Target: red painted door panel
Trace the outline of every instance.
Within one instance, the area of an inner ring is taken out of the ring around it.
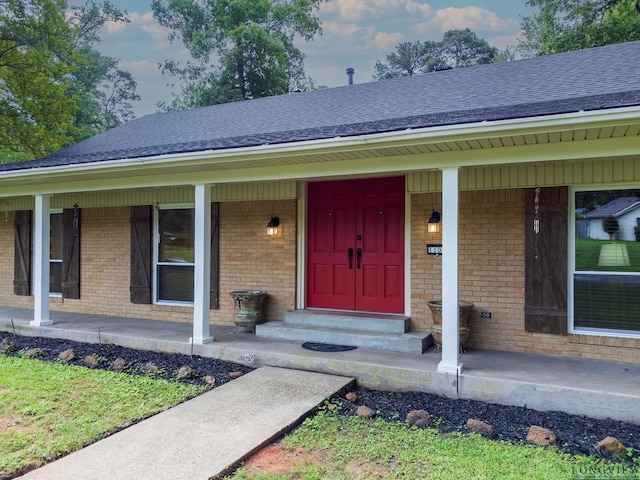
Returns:
[[[404,178],[393,178],[357,180],[315,183],[309,185],[308,238],[308,286],[307,303],[308,307],[395,313],[402,313],[404,309]]]

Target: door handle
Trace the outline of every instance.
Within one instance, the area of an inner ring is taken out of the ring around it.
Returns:
[[[349,269],[352,269],[353,267],[353,262],[352,264],[354,251],[353,248],[349,248],[348,251],[348,257]]]
[[[361,266],[362,248],[357,248],[356,252],[357,268],[358,269],[362,268],[361,267]]]

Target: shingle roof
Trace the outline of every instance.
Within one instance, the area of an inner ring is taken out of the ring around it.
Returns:
[[[582,216],[587,219],[596,218],[601,218],[611,216],[618,217],[630,209],[640,206],[640,198],[636,197],[620,197],[609,202],[604,205],[600,206]]]
[[[207,150],[224,149],[339,137],[345,137],[427,127],[567,113],[640,105],[640,41],[517,61],[435,72],[427,74],[259,99],[182,111],[175,111],[144,116],[39,160],[0,166],[0,171],[75,164]]]

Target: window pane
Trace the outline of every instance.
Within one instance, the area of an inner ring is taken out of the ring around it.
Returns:
[[[181,263],[194,263],[194,209],[176,209],[174,210],[159,210],[159,234],[160,238],[158,262]]]
[[[575,275],[574,279],[575,293],[575,307],[574,322],[576,328],[596,328],[627,331],[637,333],[640,329],[640,282],[640,276],[634,275],[595,275]]]
[[[62,214],[50,214],[50,259],[62,260]]]
[[[193,280],[194,270],[192,266],[175,265],[158,265],[158,300],[172,301],[193,302],[194,298],[194,282]]]
[[[576,215],[575,228],[575,271],[640,272],[640,227],[640,190],[608,190],[606,191],[577,192],[575,196]]]
[[[62,271],[62,261],[50,261],[50,276],[49,289],[50,293],[61,293]]]

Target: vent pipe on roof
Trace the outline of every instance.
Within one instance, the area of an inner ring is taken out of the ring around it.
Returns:
[[[348,85],[352,85],[353,83],[353,76],[355,72],[355,69],[351,67],[350,67],[346,69],[346,73],[348,76]]]

